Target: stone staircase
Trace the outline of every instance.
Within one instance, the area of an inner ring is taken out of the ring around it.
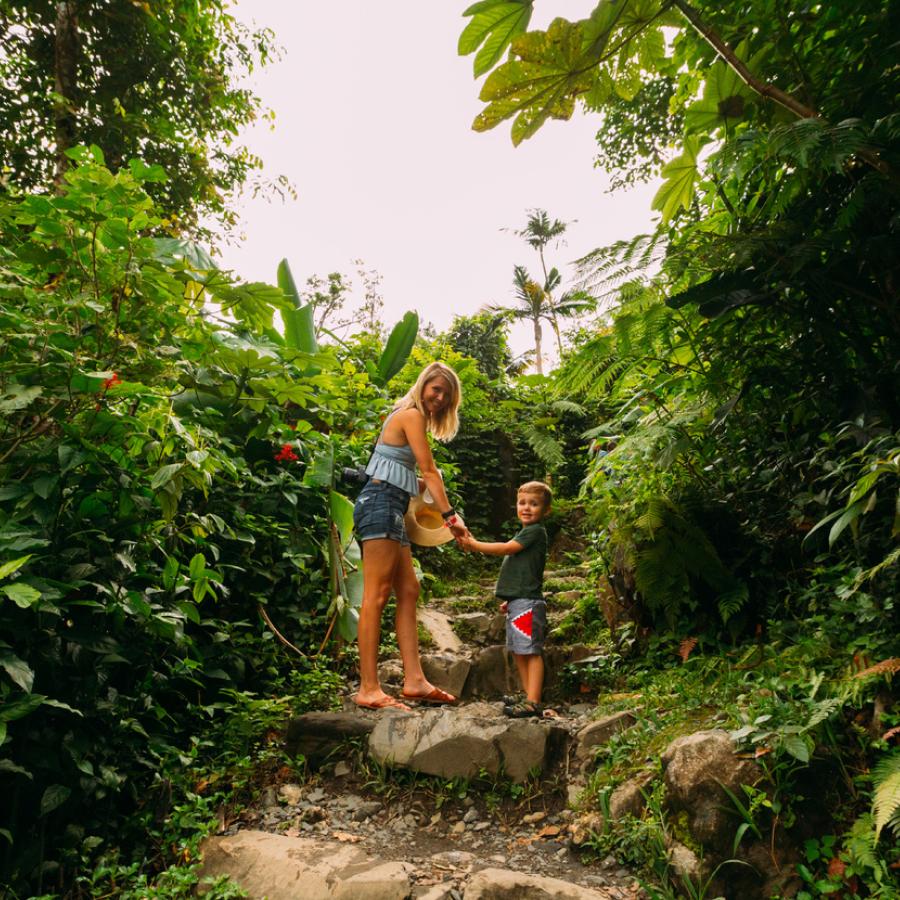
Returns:
[[[574,900],[623,900],[643,896],[633,877],[611,858],[585,866],[576,851],[590,840],[589,821],[576,810],[597,746],[636,721],[633,712],[593,720],[593,704],[566,696],[562,675],[565,666],[591,656],[592,647],[554,643],[552,629],[581,596],[585,571],[576,567],[546,572],[550,634],[546,648],[545,700],[560,714],[554,718],[511,719],[503,714],[502,696],[519,692],[514,663],[504,647],[504,618],[492,596],[493,581],[483,583],[479,595],[432,600],[419,611],[423,667],[430,682],[462,698],[455,707],[416,706],[411,714],[390,708],[377,711],[360,710],[351,703],[352,686],[342,711],[299,715],[287,726],[287,752],[304,755],[314,775],[307,784],[274,787],[256,808],[204,844],[204,869],[209,875],[229,874],[253,897],[281,898],[475,900],[526,898],[570,898]],[[398,693],[403,674],[398,660],[386,660],[379,668],[385,690]],[[362,763],[354,766],[346,757],[347,748],[361,748]],[[447,789],[436,795],[435,783]]]

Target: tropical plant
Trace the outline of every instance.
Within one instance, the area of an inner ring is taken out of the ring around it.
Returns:
[[[166,2],[101,6],[82,0],[0,3],[0,32],[3,36],[2,83],[0,87],[0,167],[17,190],[46,189],[58,183],[70,163],[66,151],[79,144],[99,146],[114,170],[136,157],[165,169],[166,176],[146,185],[172,232],[212,232],[200,222],[206,214],[228,227],[235,221],[226,199],[262,166],[259,159],[234,140],[238,131],[262,113],[259,100],[240,82],[260,64],[267,64],[274,52],[272,32],[247,28],[217,0],[201,0],[192,4]]]

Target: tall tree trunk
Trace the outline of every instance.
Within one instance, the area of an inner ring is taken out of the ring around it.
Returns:
[[[58,187],[70,163],[66,153],[76,142],[76,122],[75,117],[77,80],[78,36],[77,9],[75,0],[59,0],[56,5],[56,17],[54,47],[54,90],[60,96],[55,105],[56,168],[54,182]]]
[[[542,333],[540,321],[537,317],[533,320],[536,355],[535,363],[537,374],[543,375],[542,354]]]

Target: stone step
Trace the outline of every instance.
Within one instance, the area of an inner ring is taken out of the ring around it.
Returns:
[[[503,643],[484,646],[470,646],[460,653],[446,652],[421,654],[422,667],[428,680],[437,687],[463,699],[482,699],[495,700],[518,691],[520,687],[514,658]],[[544,649],[545,671],[544,687],[548,697],[558,694],[562,686],[562,674],[566,666],[590,657],[596,651],[584,645],[559,645],[547,644]],[[382,662],[379,666],[379,678],[382,684],[399,688],[404,680],[401,660],[393,659]]]
[[[364,738],[369,756],[382,763],[444,778],[474,779],[485,775],[506,777],[515,782],[523,782],[533,773],[545,774],[569,759],[576,764],[577,773],[591,771],[598,748],[619,732],[637,724],[637,711],[624,711],[595,720],[588,717],[586,709],[550,718],[511,718],[503,713],[503,702],[476,701],[441,707],[415,706],[410,713],[391,707],[376,711],[360,710],[348,699],[344,711],[308,713],[291,719],[286,730],[286,748],[291,757],[301,754],[314,765],[331,756],[348,738]]]

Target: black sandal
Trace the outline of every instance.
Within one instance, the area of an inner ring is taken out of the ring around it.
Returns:
[[[526,700],[511,704],[505,705],[503,710],[506,716],[516,718],[539,717],[543,715],[543,707],[542,703]]]

